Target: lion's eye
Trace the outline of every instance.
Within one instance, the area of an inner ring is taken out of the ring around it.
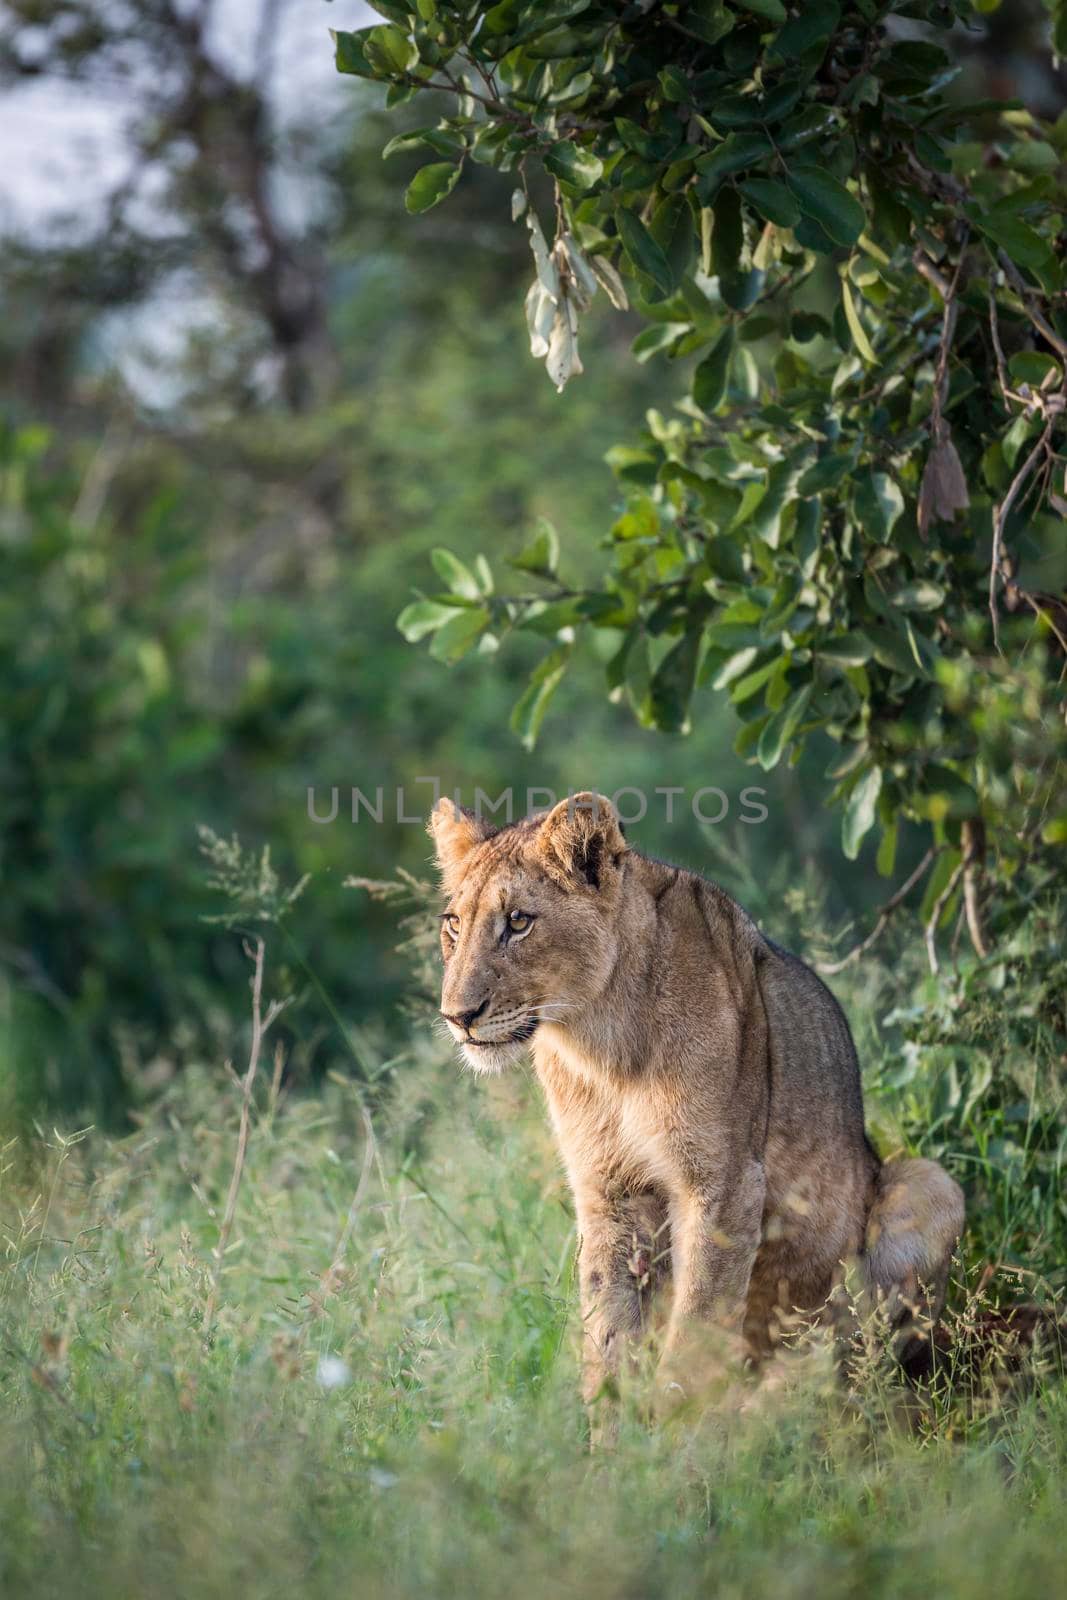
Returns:
[[[459,917],[453,914],[446,914],[442,919],[445,930],[449,938],[453,940],[458,939],[460,925],[460,921]]]
[[[518,934],[526,931],[531,927],[534,918],[529,914],[518,911],[513,911],[508,914],[507,924],[509,932]]]

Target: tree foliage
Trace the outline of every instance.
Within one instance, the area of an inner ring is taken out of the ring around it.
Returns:
[[[641,315],[635,358],[668,357],[686,372],[689,390],[670,414],[650,410],[644,436],[609,453],[625,501],[604,539],[601,581],[589,587],[563,581],[556,534],[543,527],[513,563],[525,581],[495,588],[490,568],[436,563],[444,591],[417,598],[399,618],[401,630],[446,663],[511,631],[543,636],[546,652],[516,708],[512,726],[530,743],[577,648],[600,636],[610,695],[627,700],[644,726],[687,732],[702,690],[729,697],[740,721],[736,753],[765,771],[795,760],[814,734],[838,746],[826,775],[849,859],[877,829],[879,870],[891,874],[901,823],[929,832],[925,915],[933,930],[961,911],[978,954],[1055,878],[1067,827],[1060,684],[1067,647],[1064,542],[1067,116],[1045,123],[1020,104],[961,97],[952,34],[980,22],[968,0],[783,4],[781,0],[616,5],[605,0],[502,0],[496,4],[382,0],[380,25],[336,36],[338,69],[387,84],[390,105],[448,96],[445,116],[401,137],[430,157],[406,190],[409,211],[444,202],[473,162],[502,172],[501,201],[530,235],[534,275],[526,306],[532,348],[560,389],[578,372],[581,319],[597,293]]]

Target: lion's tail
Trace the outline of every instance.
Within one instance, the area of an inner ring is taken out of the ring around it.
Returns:
[[[951,1260],[964,1226],[964,1200],[960,1187],[937,1163],[926,1159],[898,1157],[885,1163],[877,1176],[875,1197],[869,1214],[862,1260],[868,1287],[885,1306],[892,1325],[898,1330],[897,1349],[903,1356],[915,1339],[927,1338],[942,1309]]]

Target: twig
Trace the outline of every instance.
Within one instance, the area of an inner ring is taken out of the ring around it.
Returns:
[[[264,1038],[285,1006],[285,1002],[270,1001],[264,1014],[262,1007],[262,986],[265,952],[264,939],[258,938],[253,951],[247,951],[254,963],[252,983],[252,1032],[248,1064],[241,1086],[242,1097],[237,1149],[217,1245],[209,1293],[203,1320],[203,1335],[206,1342],[210,1335],[217,1305],[223,1264],[234,1219],[245,1162],[249,1135],[252,1093]]]
[[[963,846],[963,908],[972,945],[977,955],[983,959],[989,955],[990,946],[983,919],[979,896],[982,868],[985,855],[985,828],[981,817],[966,818],[962,823],[961,838]]]
[[[965,230],[960,241],[955,268],[949,281],[933,268],[920,248],[912,255],[917,271],[935,285],[943,300],[943,313],[933,384],[929,427],[931,446],[921,479],[917,516],[920,537],[926,540],[930,523],[934,517],[952,519],[969,504],[969,494],[949,426],[943,415],[949,396],[949,357],[958,319],[957,289],[969,239],[969,230]]]
[[[1051,447],[1052,434],[1055,424],[1067,405],[1067,377],[1056,394],[1047,393],[1046,388],[1056,374],[1051,371],[1036,392],[1023,385],[1023,392],[1016,392],[1010,387],[1004,354],[1000,339],[995,297],[991,286],[989,292],[989,320],[997,367],[998,383],[1005,401],[1024,407],[1027,414],[1040,413],[1046,421],[1041,435],[1014,478],[994,515],[989,567],[988,606],[991,618],[994,646],[1001,654],[997,600],[997,579],[1001,574],[1004,557],[1003,534],[1008,515],[1020,491],[1043,454],[1050,469],[1054,453]],[[1067,343],[1059,339],[1040,315],[1027,309],[1028,314],[1045,335],[1066,356]],[[1004,260],[1005,267],[1025,301],[1025,286],[1010,262]],[[1040,614],[1030,595],[1020,588],[1017,592]]]
[[[931,972],[936,976],[940,970],[936,947],[936,936],[937,928],[946,905],[957,887],[964,871],[964,859],[960,860],[935,902],[925,930],[925,941]]]
[[[270,1117],[273,1118],[279,1103],[281,1091],[281,1081],[285,1063],[285,1055],[283,1042],[279,1040],[275,1044],[274,1059],[274,1066],[268,1099],[268,1109]]]
[[[962,258],[962,253],[945,301],[932,405],[932,430],[936,437],[940,435],[942,427],[942,411],[948,392],[948,356],[958,318],[958,308],[955,291]]]
[[[833,963],[818,963],[818,972],[828,976],[837,975],[858,960],[880,937],[894,912],[924,875],[944,847],[934,846],[929,849],[913,872],[880,909],[877,921],[869,934],[840,960]]]
[[[1007,518],[1020,491],[1033,469],[1039,457],[1047,450],[1057,413],[1049,413],[1041,435],[1012,481],[994,516],[993,524],[989,570],[988,604],[992,623],[994,648],[1001,654],[996,587],[1000,569],[999,565],[1003,542],[1002,537]]]
[[[1067,340],[1057,333],[1041,312],[1035,309],[1030,302],[1031,289],[1025,282],[1011,258],[1002,250],[997,253],[1002,268],[1019,295],[1024,313],[1034,326],[1061,357],[1067,358]]]
[[[913,254],[912,260],[917,272],[931,284],[946,303],[951,300],[952,292],[948,281],[921,249],[917,248]]]
[[[996,359],[999,385],[1003,394],[1008,397],[1010,393],[1010,388],[1004,354],[999,335],[999,324],[995,298],[992,285],[989,286],[989,315],[991,335]]]
[[[1010,587],[1024,602],[1028,604],[1038,618],[1042,619],[1056,638],[1066,657],[1067,655],[1067,639],[1054,620],[1051,606],[1044,606],[1039,597],[1012,580]]]

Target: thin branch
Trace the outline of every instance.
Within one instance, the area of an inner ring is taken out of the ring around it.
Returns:
[[[1003,251],[999,251],[998,255],[1002,268],[1019,295],[1024,313],[1034,326],[1061,357],[1067,358],[1067,340],[1057,333],[1041,312],[1030,303],[1031,290],[1009,256]]]
[[[1000,561],[1003,544],[1003,532],[1012,506],[1040,456],[1047,450],[1057,413],[1049,413],[1041,435],[1013,479],[994,516],[993,524],[989,570],[988,605],[992,622],[994,648],[1001,654],[997,600],[997,580],[1000,573]]]
[[[274,1059],[274,1066],[268,1098],[268,1113],[272,1119],[277,1109],[281,1095],[281,1083],[285,1062],[285,1054],[283,1042],[279,1040],[275,1044]]]
[[[1013,581],[1012,586],[1019,597],[1029,605],[1037,617],[1044,621],[1056,638],[1066,657],[1067,655],[1067,638],[1057,625],[1054,619],[1051,606],[1042,605],[1040,597]]]
[[[989,317],[992,340],[996,359],[999,385],[1003,394],[1007,397],[1010,391],[1010,387],[1004,354],[999,335],[999,324],[995,298],[992,285],[989,286]]]
[[[262,987],[265,951],[264,939],[259,938],[250,954],[254,964],[252,983],[252,1032],[248,1064],[241,1085],[242,1095],[237,1149],[218,1240],[214,1253],[215,1258],[203,1322],[203,1333],[205,1342],[210,1336],[217,1305],[224,1259],[232,1229],[245,1163],[249,1135],[252,1094],[264,1038],[286,1003],[270,1001],[264,1014],[262,1007]]]
[[[942,915],[964,872],[964,862],[961,858],[935,903],[925,930],[925,941],[931,972],[936,976],[940,970],[936,947],[936,933]]]
[[[942,330],[939,342],[938,359],[935,374],[935,385],[932,405],[933,413],[932,430],[936,436],[940,434],[942,426],[942,410],[948,395],[948,357],[958,318],[958,306],[956,298],[956,285],[962,260],[962,253],[944,305]]]
[[[818,963],[818,971],[827,976],[835,976],[860,959],[882,935],[892,915],[924,875],[944,847],[932,846],[926,853],[916,868],[881,908],[876,922],[870,933],[856,946],[836,963]]]
[[[964,819],[961,832],[964,853],[963,896],[963,908],[972,945],[977,955],[984,959],[990,953],[990,942],[985,928],[979,896],[985,851],[985,830],[981,817]]]
[[[952,299],[952,290],[948,281],[921,249],[917,248],[913,254],[912,261],[919,274],[931,284],[947,304]]]

